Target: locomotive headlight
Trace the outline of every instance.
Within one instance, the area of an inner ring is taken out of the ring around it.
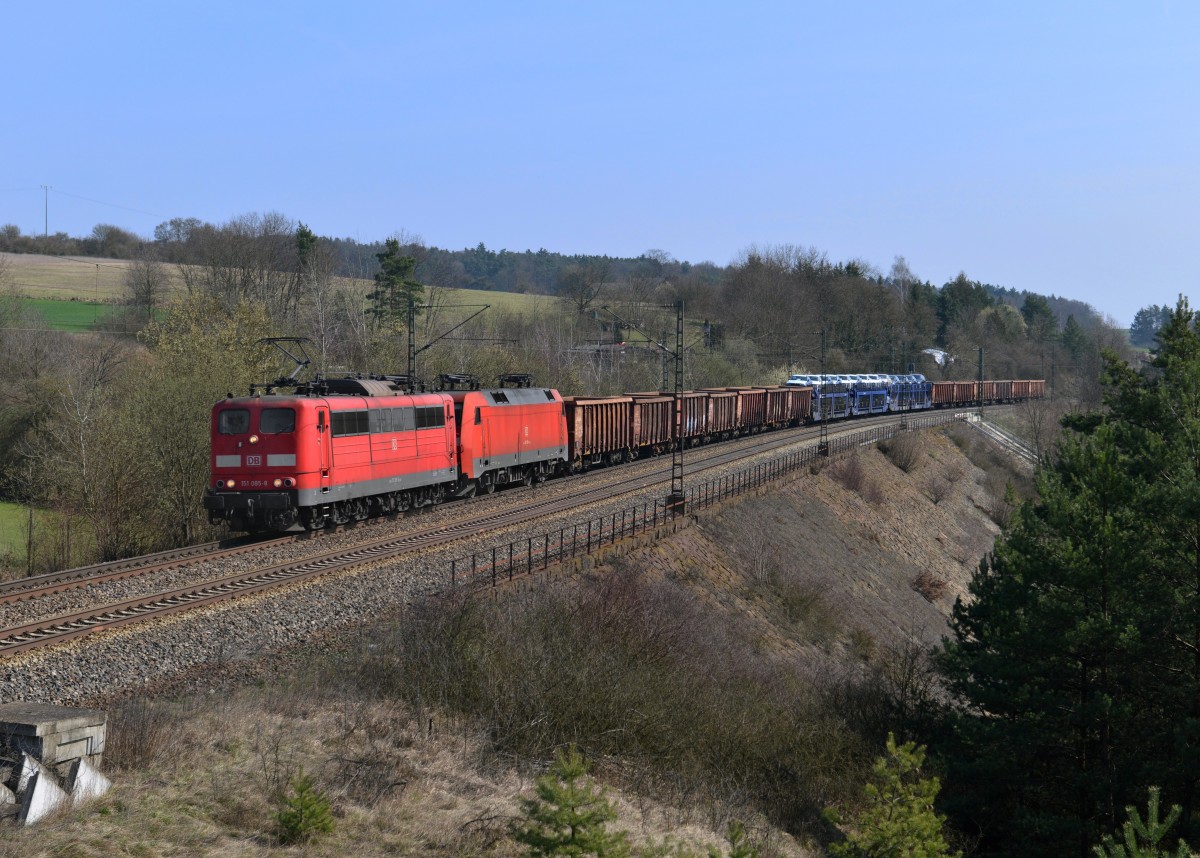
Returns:
[[[295,485],[295,480],[292,478],[285,478],[283,481],[284,486],[290,488]]]
[[[283,480],[277,477],[273,482],[273,486],[276,488],[280,488],[283,484]]]
[[[226,487],[230,489],[234,488],[236,484],[236,480],[231,479],[226,482]]]
[[[258,435],[251,435],[248,440],[251,445],[258,443],[259,439]]]

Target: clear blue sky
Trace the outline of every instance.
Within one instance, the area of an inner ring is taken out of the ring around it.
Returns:
[[[219,222],[247,212],[279,211],[324,234],[373,241],[403,230],[437,246],[637,255],[658,248],[680,259],[726,264],[751,245],[814,245],[836,260],[862,258],[886,273],[900,254],[918,276],[940,285],[962,271],[975,280],[1083,300],[1127,325],[1137,309],[1193,290],[1200,207],[1200,4],[1192,2],[805,2],[407,3],[115,2],[11,3],[3,15],[4,128],[0,133],[0,220],[33,234],[43,231],[43,185],[49,185],[49,229],[81,236],[103,221],[149,236],[157,223],[177,215]]]

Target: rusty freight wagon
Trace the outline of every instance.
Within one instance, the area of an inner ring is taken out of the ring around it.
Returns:
[[[789,394],[787,402],[787,425],[797,426],[807,424],[812,418],[812,387],[786,387],[782,388]]]
[[[737,395],[736,391],[716,390],[701,391],[707,397],[707,426],[706,437],[712,440],[723,440],[732,437],[737,429]]]
[[[670,450],[674,435],[675,404],[673,395],[666,395],[655,393],[635,393],[630,395],[632,399],[632,445],[639,455],[656,455]]]
[[[1022,401],[1032,399],[1039,399],[1043,397],[1045,384],[1044,380],[1014,380],[1012,383],[1012,396],[1015,401]]]
[[[690,445],[703,442],[709,431],[710,400],[707,394],[700,391],[689,391],[681,394],[681,408],[682,432],[685,443]]]
[[[764,391],[766,395],[763,416],[763,427],[776,428],[791,425],[795,425],[798,420],[798,400],[799,388],[790,387],[765,387],[760,389]]]
[[[977,381],[944,381],[933,383],[932,400],[934,407],[957,407],[977,404],[979,400]]]
[[[737,434],[745,434],[760,430],[764,425],[766,406],[766,389],[762,388],[740,387],[723,388],[723,391],[735,395],[734,430]],[[708,391],[711,395],[718,391],[714,389]]]
[[[568,397],[563,399],[566,415],[571,470],[576,471],[599,465],[617,464],[632,458],[633,445],[632,397],[625,396],[600,398],[582,397]]]

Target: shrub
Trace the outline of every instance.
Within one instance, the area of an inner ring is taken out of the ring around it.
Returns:
[[[300,771],[290,782],[290,794],[284,798],[283,807],[276,813],[277,833],[280,843],[287,844],[307,842],[319,834],[332,832],[334,825],[330,803],[326,795],[315,787],[312,778]]]
[[[935,505],[939,504],[949,496],[952,490],[952,482],[944,477],[935,475],[929,478],[926,482],[924,488],[926,494]]]
[[[844,842],[832,844],[829,851],[838,858],[868,858],[885,855],[922,856],[926,858],[953,858],[942,831],[944,819],[934,811],[933,803],[941,787],[937,777],[927,779],[920,776],[926,750],[910,742],[899,746],[890,732],[887,741],[887,754],[876,762],[873,779],[865,788],[866,805],[850,822],[850,832]],[[831,810],[828,818],[835,824],[843,824],[838,813]]]
[[[923,570],[912,582],[912,587],[928,601],[933,603],[944,594],[948,586],[948,582],[927,570]]]
[[[154,703],[140,697],[112,709],[108,716],[105,761],[114,771],[131,770],[151,766],[175,753],[179,727],[184,717],[167,704]]]
[[[857,493],[861,491],[866,483],[866,475],[860,460],[856,454],[836,460],[829,468],[830,476],[847,490]]]
[[[920,435],[909,433],[902,433],[891,439],[881,442],[880,448],[892,463],[906,473],[910,473],[915,470],[925,453],[925,444]]]
[[[616,819],[616,812],[602,790],[598,790],[587,776],[588,765],[575,746],[571,745],[565,754],[560,751],[548,773],[536,780],[537,798],[521,798],[523,821],[514,825],[513,833],[515,840],[529,847],[530,856],[572,856],[595,855],[599,858],[627,856],[630,850],[624,832],[608,832],[606,824]]]

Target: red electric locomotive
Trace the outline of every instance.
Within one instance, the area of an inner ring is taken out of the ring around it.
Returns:
[[[212,412],[212,481],[203,501],[213,523],[227,522],[236,530],[285,530],[297,524],[309,529],[319,529],[329,522],[341,523],[437,502],[459,488],[454,401],[445,393],[407,395],[392,382],[369,379],[330,379],[322,383],[330,395],[263,395],[227,399],[215,405]]]
[[[472,486],[482,494],[491,493],[498,485],[522,483],[526,485],[545,479],[566,466],[569,460],[567,431],[562,399],[557,390],[531,387],[510,387],[494,389],[448,391],[452,398],[459,430],[459,455],[461,485]]]

